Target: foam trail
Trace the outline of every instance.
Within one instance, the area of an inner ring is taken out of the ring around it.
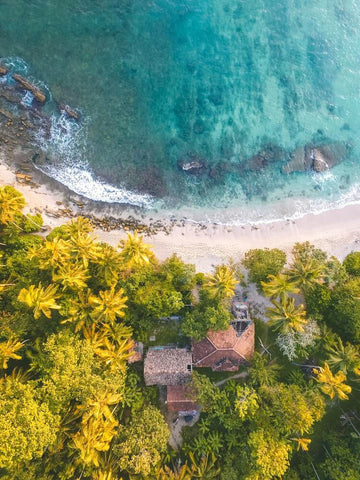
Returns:
[[[38,165],[34,166],[47,175],[61,183],[76,193],[92,200],[110,203],[130,204],[131,205],[150,208],[153,204],[153,198],[149,195],[133,192],[124,188],[112,186],[98,179],[96,179],[87,162],[83,160],[86,150],[86,120],[81,124],[71,119],[64,112],[58,117],[54,115],[50,117],[50,131],[47,133],[45,128],[39,131],[36,137],[37,142],[43,150],[49,153],[51,157],[61,159],[50,164]]]

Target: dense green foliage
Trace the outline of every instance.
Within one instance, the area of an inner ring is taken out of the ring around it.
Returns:
[[[163,415],[164,407],[156,388],[144,386],[141,364],[128,364],[134,339],[150,344],[149,336],[162,329],[163,344],[202,339],[209,331],[226,329],[230,321],[229,302],[239,278],[237,266],[222,265],[207,275],[196,274],[194,266],[185,264],[176,255],[160,263],[138,234],[128,234],[117,249],[95,240],[90,222],[80,218],[53,230],[46,238],[36,233],[42,224],[41,218],[22,215],[23,197],[10,187],[0,188],[0,234],[1,238],[0,305],[0,477],[9,480],[73,480],[190,480],[194,479],[235,480],[310,480],[360,480],[360,420],[358,382],[360,374],[360,288],[357,269],[357,255],[348,256],[343,264],[307,243],[295,245],[289,265],[285,269],[286,255],[279,250],[252,250],[246,254],[244,264],[249,271],[249,280],[255,282],[272,301],[265,324],[257,319],[258,350],[240,376],[216,384],[200,370],[193,374],[193,386],[202,409],[200,420],[192,426],[183,428],[183,446],[176,452],[167,444],[171,433]]]
[[[259,288],[261,288],[261,282],[265,282],[268,278],[269,275],[277,275],[283,268],[286,262],[286,253],[276,248],[274,249],[256,249],[246,252],[243,262],[244,266],[249,270],[249,281],[256,283]]]

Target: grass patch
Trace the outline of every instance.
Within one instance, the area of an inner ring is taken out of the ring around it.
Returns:
[[[238,371],[236,372],[215,372],[210,368],[202,368],[196,369],[197,372],[201,374],[206,375],[211,381],[215,383],[222,380],[226,379],[232,376],[240,373],[245,370],[246,370],[246,366],[240,366]]]
[[[147,346],[158,346],[175,345],[180,347],[184,347],[190,344],[188,340],[182,333],[180,327],[180,322],[176,320],[161,320],[154,329],[151,335],[155,336],[155,341],[149,341]]]

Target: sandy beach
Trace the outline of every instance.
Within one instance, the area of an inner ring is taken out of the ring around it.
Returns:
[[[229,227],[209,224],[206,228],[200,228],[192,223],[183,222],[184,226],[174,226],[170,234],[160,232],[146,238],[146,242],[152,245],[157,256],[161,261],[176,252],[184,261],[195,264],[198,270],[206,272],[211,270],[212,266],[227,261],[231,258],[236,261],[240,260],[246,251],[253,248],[280,248],[290,253],[292,246],[297,242],[309,241],[316,246],[323,249],[330,255],[334,255],[341,260],[351,251],[360,250],[360,205],[353,205],[338,209],[331,210],[317,215],[309,214],[295,221],[283,221],[254,226]],[[25,211],[30,212],[41,211],[45,224],[51,229],[65,222],[69,219],[53,216],[59,209],[69,205],[69,196],[64,194],[61,188],[57,189],[52,182],[32,186],[18,182],[14,173],[6,164],[0,164],[0,185],[11,185],[18,189],[25,197],[27,204]],[[113,230],[108,232],[96,228],[95,233],[99,240],[104,241],[114,246],[127,235],[124,230]],[[72,202],[72,207],[76,210],[76,204]]]

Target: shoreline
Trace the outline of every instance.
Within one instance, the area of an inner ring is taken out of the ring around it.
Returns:
[[[162,231],[145,235],[145,241],[153,246],[154,253],[161,261],[176,253],[186,262],[195,264],[198,271],[209,272],[214,265],[231,260],[239,261],[245,252],[253,248],[281,248],[289,255],[294,243],[307,241],[342,260],[351,251],[360,250],[360,205],[350,205],[345,207],[316,214],[309,214],[296,220],[287,220],[259,225],[229,226],[215,224],[199,225],[183,220],[176,220]],[[65,187],[61,187],[55,181],[43,179],[40,184],[34,183],[27,184],[19,183],[13,170],[3,161],[0,165],[0,185],[12,185],[24,195],[26,202],[25,212],[30,213],[40,212],[44,219],[44,224],[51,229],[69,220],[73,216],[84,214],[97,216],[98,212],[91,210],[91,201],[81,208],[81,201]],[[108,231],[96,227],[94,233],[99,240],[117,246],[120,240],[126,237],[126,231],[131,230],[130,226]],[[146,215],[141,215],[141,222],[146,225]],[[69,216],[60,213],[67,209],[71,210]]]

